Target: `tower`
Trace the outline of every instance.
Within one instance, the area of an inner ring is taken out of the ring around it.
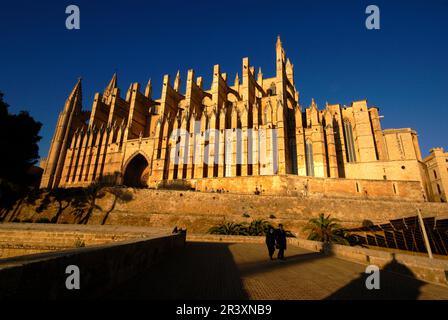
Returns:
[[[81,78],[79,78],[75,86],[66,101],[63,110],[59,115],[54,135],[52,140],[41,183],[41,188],[52,188],[58,186],[64,164],[67,147],[71,140],[71,137],[75,129],[76,120],[81,116],[82,104],[82,93]]]

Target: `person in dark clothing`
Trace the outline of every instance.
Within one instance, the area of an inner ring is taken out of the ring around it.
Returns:
[[[283,260],[285,260],[284,254],[284,250],[286,250],[287,244],[286,237],[286,233],[284,229],[282,224],[279,224],[279,228],[276,233],[276,243],[278,250],[279,248],[278,255],[278,259]]]
[[[276,237],[275,233],[275,229],[271,226],[270,225],[266,234],[266,244],[267,246],[270,259],[273,260],[273,255],[275,251]]]

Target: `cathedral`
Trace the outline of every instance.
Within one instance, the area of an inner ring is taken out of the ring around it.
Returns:
[[[42,188],[87,186],[94,181],[107,176],[119,185],[156,188],[170,181],[222,181],[229,177],[239,177],[240,181],[255,176],[292,176],[333,180],[418,182],[423,200],[446,201],[445,189],[433,190],[426,164],[422,158],[416,132],[410,128],[394,129],[382,129],[379,108],[368,105],[366,100],[354,101],[350,105],[328,104],[320,109],[314,101],[307,107],[300,104],[300,96],[294,82],[294,66],[287,57],[279,37],[276,43],[276,74],[265,78],[260,67],[256,72],[248,58],[243,58],[241,74],[236,74],[233,84],[218,64],[214,66],[211,88],[203,88],[203,77],[196,77],[193,70],[189,70],[183,86],[179,71],[173,81],[165,74],[160,98],[154,97],[150,80],[143,91],[139,83],[132,83],[123,98],[117,84],[117,74],[113,76],[103,93],[96,93],[91,111],[83,111],[81,80],[80,78],[68,98],[59,116],[47,159],[40,161],[44,172],[41,183]],[[394,184],[390,192],[398,193]],[[446,168],[442,172],[448,176]]]

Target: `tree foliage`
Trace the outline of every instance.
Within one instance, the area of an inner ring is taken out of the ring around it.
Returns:
[[[273,227],[268,221],[261,219],[257,219],[252,221],[249,223],[222,222],[216,226],[214,226],[208,230],[208,234],[229,235],[257,236],[265,236],[269,228],[269,227]],[[287,230],[286,233],[287,237],[295,237],[293,233]]]
[[[308,223],[304,228],[305,231],[310,231],[308,238],[308,240],[319,241],[327,243],[332,243],[348,245],[349,243],[346,238],[344,229],[339,223],[339,219],[331,218],[330,215],[325,216],[322,212],[317,218],[310,219]]]
[[[0,149],[2,152],[0,159],[0,207],[10,204],[10,201],[23,192],[33,183],[33,176],[29,171],[37,161],[39,156],[38,151],[38,143],[41,138],[39,134],[42,124],[36,121],[25,111],[21,111],[17,114],[12,114],[8,111],[9,106],[3,99],[3,95],[0,91]]]
[[[212,227],[208,230],[208,233],[212,234],[227,235],[248,235],[244,224],[231,222],[224,222],[216,226]]]

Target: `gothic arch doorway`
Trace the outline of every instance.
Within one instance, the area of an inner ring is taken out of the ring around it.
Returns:
[[[125,170],[124,175],[123,184],[129,187],[147,187],[147,183],[149,174],[149,166],[148,162],[144,156],[140,154],[136,154],[128,164]]]

